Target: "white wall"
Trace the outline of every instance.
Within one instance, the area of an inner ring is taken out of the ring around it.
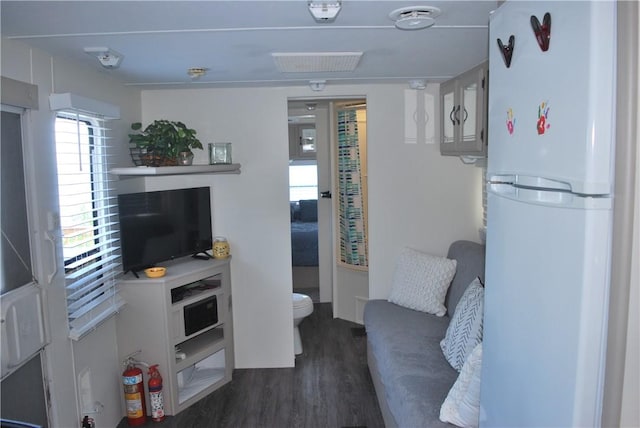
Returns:
[[[71,92],[121,106],[122,121],[113,121],[113,135],[116,142],[123,141],[122,149],[114,156],[118,163],[127,162],[128,152],[126,133],[130,122],[140,119],[139,91],[124,86],[110,77],[108,72],[100,72],[70,63],[37,50],[31,49],[19,42],[2,39],[1,75],[38,85],[39,109],[28,112],[24,140],[24,144],[29,158],[26,165],[28,178],[27,187],[35,271],[45,292],[49,337],[52,343],[45,348],[45,369],[48,374],[53,405],[50,417],[53,426],[68,427],[78,426],[82,411],[91,409],[79,409],[75,379],[78,373],[85,373],[90,386],[85,396],[104,405],[100,413],[91,415],[100,427],[115,426],[122,417],[119,377],[121,369],[117,356],[114,320],[109,320],[80,342],[72,343],[68,338],[64,282],[60,246],[58,242],[57,259],[53,258],[50,244],[44,240],[44,233],[47,229],[46,213],[58,211],[55,163],[54,122],[55,114],[49,110],[48,97],[51,92]],[[52,270],[54,263],[58,264],[58,272],[51,284],[47,284],[45,279]]]
[[[235,342],[237,368],[293,366],[290,243],[288,193],[288,150],[287,99],[292,98],[334,98],[357,96],[366,98],[368,115],[370,297],[387,297],[396,255],[405,244],[436,254],[445,254],[450,243],[457,239],[477,240],[481,220],[480,169],[464,165],[456,158],[440,157],[438,145],[408,145],[403,143],[405,85],[389,84],[329,86],[319,94],[305,87],[218,89],[144,90],[142,97],[143,126],[156,119],[182,120],[187,126],[196,129],[202,142],[229,141],[233,143],[233,160],[242,164],[242,174],[238,176],[205,176],[198,178],[184,176],[148,179],[147,186],[187,187],[196,182],[212,185],[214,234],[226,236],[231,244]],[[207,163],[206,150],[196,153],[194,163]],[[437,94],[438,85],[430,85],[428,90]]]

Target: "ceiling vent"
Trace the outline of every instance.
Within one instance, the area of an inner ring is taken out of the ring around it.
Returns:
[[[333,72],[347,72],[354,71],[358,64],[363,53],[361,52],[324,52],[322,53],[272,53],[272,56],[279,71],[285,73]]]
[[[435,18],[440,15],[441,11],[438,8],[430,6],[410,6],[394,10],[389,14],[389,18],[395,21],[395,26],[400,29],[405,30],[416,30],[431,27],[435,22]]]

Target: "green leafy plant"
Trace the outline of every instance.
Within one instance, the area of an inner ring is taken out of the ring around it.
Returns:
[[[203,149],[202,144],[196,136],[196,131],[187,127],[184,123],[178,121],[160,120],[156,120],[142,130],[142,124],[138,122],[132,124],[131,129],[138,132],[129,135],[130,143],[143,152],[145,156],[150,157],[156,160],[150,162],[158,166],[164,164],[174,164],[180,152],[191,152],[191,149]]]

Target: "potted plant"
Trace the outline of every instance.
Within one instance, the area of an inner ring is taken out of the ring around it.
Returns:
[[[138,132],[129,135],[131,152],[134,163],[149,166],[190,165],[193,159],[192,149],[204,149],[196,135],[196,131],[187,127],[184,123],[178,121],[156,120],[142,130],[142,124],[138,122],[132,124],[131,129]]]

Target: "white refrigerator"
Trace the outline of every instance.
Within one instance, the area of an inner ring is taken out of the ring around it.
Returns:
[[[480,425],[488,427],[594,427],[600,424],[604,376],[609,287],[614,165],[616,3],[612,1],[507,1],[490,16],[488,165],[487,252]]]

